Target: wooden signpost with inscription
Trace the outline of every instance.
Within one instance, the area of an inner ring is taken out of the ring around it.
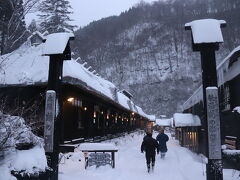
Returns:
[[[56,92],[52,90],[50,90],[46,92],[46,97],[45,110],[45,114],[44,131],[45,148],[45,152],[53,152],[54,140],[54,123],[56,112],[55,108],[56,106]]]
[[[206,164],[206,168],[207,180],[222,180],[223,178],[222,168],[221,149],[221,142],[219,110],[218,91],[216,66],[216,62],[215,51],[219,49],[219,44],[223,43],[223,39],[222,35],[221,28],[226,26],[226,22],[222,20],[210,19],[201,19],[185,24],[185,30],[191,30],[192,41],[192,45],[193,51],[199,51],[201,55],[202,77],[203,92],[204,110],[205,122],[204,120],[202,129],[206,132],[204,138],[206,142],[206,154],[208,158],[208,163]]]
[[[221,146],[220,129],[220,125],[219,108],[218,91],[217,87],[208,87],[206,89],[207,110],[208,128],[208,132],[209,152],[209,159],[221,159]]]
[[[43,52],[43,56],[49,56],[49,64],[48,83],[47,88],[48,90],[46,94],[45,121],[44,130],[45,148],[46,154],[48,161],[48,165],[52,171],[50,175],[47,180],[58,180],[58,174],[59,152],[59,143],[63,141],[62,135],[63,133],[62,110],[62,92],[61,88],[63,67],[63,60],[71,60],[71,55],[70,42],[75,36],[71,33],[54,33],[47,36],[47,38]]]

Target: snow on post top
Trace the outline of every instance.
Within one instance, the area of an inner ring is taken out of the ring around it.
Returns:
[[[63,54],[64,51],[66,47],[69,40],[75,37],[73,33],[67,33],[61,32],[63,33],[55,33],[48,35],[46,39],[47,39],[43,50],[43,55],[48,55],[59,54]]]
[[[224,42],[221,30],[221,25],[225,25],[227,23],[223,20],[209,19],[203,19],[199,20],[196,20],[185,24],[185,27],[187,30],[191,28],[193,37],[193,40],[194,44],[209,43],[220,43]]]

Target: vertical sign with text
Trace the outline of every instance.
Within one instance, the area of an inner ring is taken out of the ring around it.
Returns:
[[[54,122],[56,111],[55,113],[56,103],[56,92],[52,90],[50,90],[46,92],[45,112],[44,132],[45,150],[47,152],[53,152],[54,140]]]
[[[206,90],[207,111],[208,131],[209,151],[209,159],[221,159],[221,152],[220,125],[219,106],[218,95],[218,91],[217,87],[207,87]]]

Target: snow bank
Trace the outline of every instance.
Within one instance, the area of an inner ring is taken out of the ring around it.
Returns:
[[[240,114],[240,106],[238,106],[234,108],[233,111],[234,111]]]
[[[173,117],[174,123],[176,128],[177,127],[181,127],[196,126],[201,126],[201,122],[199,117],[196,115],[195,115],[188,113],[175,113]]]
[[[45,152],[43,148],[43,140],[32,133],[30,128],[26,125],[24,119],[20,117],[7,115],[0,113],[0,134],[1,132],[0,141],[0,153],[1,151],[0,168],[1,177],[5,180],[15,180],[15,178],[11,175],[10,171],[16,171],[21,172],[25,174],[37,174],[46,170],[47,166],[47,161],[45,156]],[[27,150],[21,150],[19,149],[29,149]]]
[[[27,144],[31,145],[36,146],[36,145],[41,146],[43,145],[43,140],[32,133],[30,128],[29,127],[25,125],[25,122],[23,118],[16,116],[14,116],[6,115],[0,112],[0,130],[1,134],[0,138],[0,142],[6,142],[4,143],[0,143],[0,150],[4,150],[5,151],[15,149],[15,147],[21,147],[21,145],[25,145]]]
[[[1,166],[0,164],[0,168],[1,178],[3,180],[18,180],[13,176],[12,176],[9,169],[7,165],[6,164]]]
[[[226,22],[222,20],[210,19],[203,19],[201,20],[196,20],[189,23],[185,24],[185,27],[191,27],[193,37],[193,41],[195,44],[206,43],[219,43],[223,42],[223,38],[221,30],[221,24],[225,24]]]
[[[47,161],[45,156],[45,152],[43,148],[37,146],[33,148],[28,150],[20,150],[22,151],[17,150],[15,154],[13,155],[14,157],[13,161],[11,163],[11,170],[20,172],[21,171],[25,173],[26,174],[37,174],[40,172],[45,172],[48,166],[47,165]]]

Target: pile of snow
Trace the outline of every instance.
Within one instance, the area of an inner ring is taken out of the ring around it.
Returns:
[[[240,115],[240,106],[238,106],[234,108],[233,111],[239,113]]]
[[[1,132],[0,141],[0,151],[5,151],[14,149],[19,146],[29,144],[29,145],[38,146],[36,145],[41,146],[43,145],[43,140],[32,133],[30,128],[26,125],[24,119],[20,117],[16,116],[14,116],[6,115],[1,112],[0,113],[0,134]]]
[[[201,126],[201,122],[200,118],[196,115],[194,115],[190,113],[175,113],[173,117],[173,122],[174,120],[175,127],[182,127],[197,126]]]
[[[11,175],[11,171],[21,172],[23,174],[37,174],[40,172],[44,172],[47,168],[47,161],[45,156],[45,152],[43,148],[43,140],[32,133],[30,128],[26,125],[24,119],[18,116],[14,116],[6,115],[0,112],[0,134],[1,132],[0,141],[0,170],[2,179],[11,180],[15,180],[15,178]],[[16,148],[21,149],[21,148],[29,150],[17,150]]]
[[[193,37],[193,41],[195,44],[208,43],[219,43],[223,42],[223,38],[221,30],[221,24],[226,24],[226,22],[222,20],[210,19],[202,19],[200,20],[196,20],[189,23],[185,24],[185,27],[191,27]]]
[[[11,155],[13,159],[11,161],[11,171],[15,171],[20,172],[23,174],[27,174],[29,175],[34,174],[38,174],[41,172],[45,172],[48,167],[47,164],[47,160],[45,154],[45,152],[43,148],[38,146],[35,146],[34,148],[27,150],[18,150],[14,153],[11,154]]]

